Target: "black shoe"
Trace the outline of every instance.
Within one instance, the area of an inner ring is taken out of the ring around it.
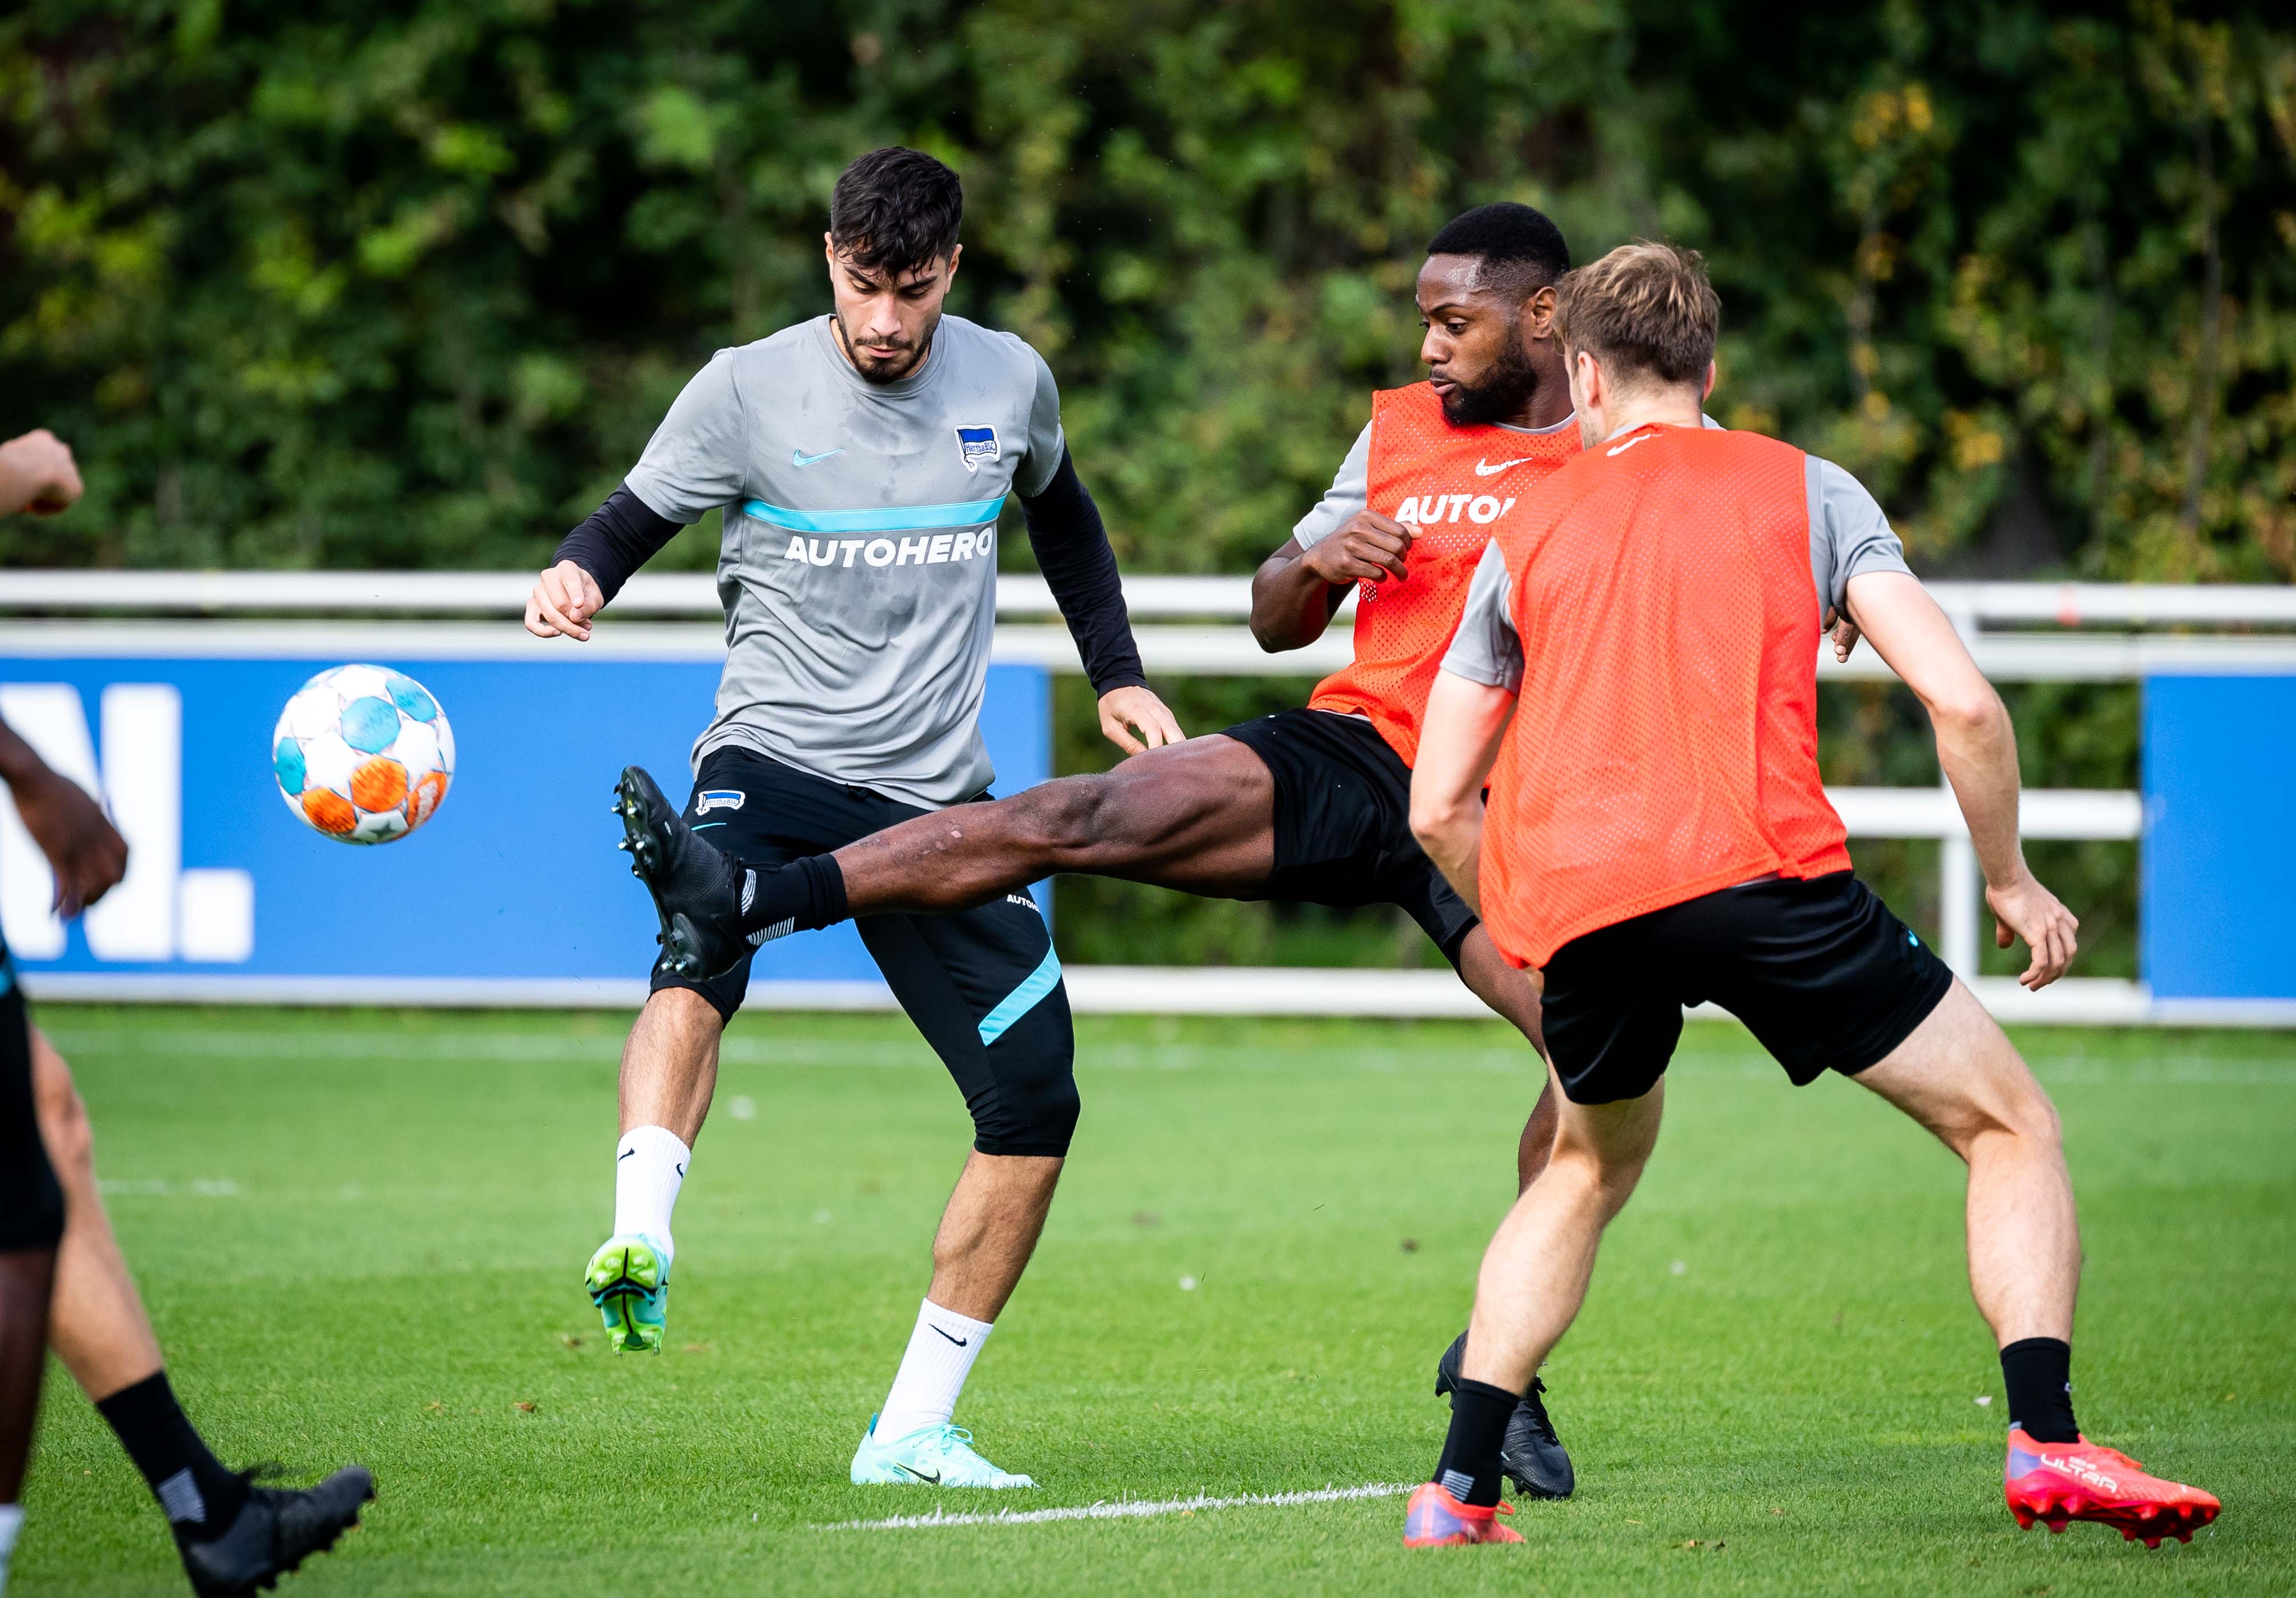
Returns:
[[[644,882],[654,902],[661,929],[656,939],[663,947],[656,970],[690,980],[709,980],[732,970],[752,948],[740,929],[742,871],[737,863],[696,835],[644,769],[631,765],[621,773],[613,809],[623,820],[625,836],[617,847],[632,855],[631,872]]]
[[[218,1534],[201,1541],[178,1540],[179,1552],[195,1592],[202,1598],[230,1598],[273,1587],[280,1576],[294,1571],[306,1558],[331,1548],[344,1531],[358,1525],[361,1504],[375,1497],[373,1478],[364,1467],[347,1466],[310,1488],[282,1489],[251,1485],[249,1497],[229,1526]]]
[[[1546,1390],[1543,1381],[1535,1376],[1530,1388],[1509,1419],[1500,1456],[1503,1471],[1514,1484],[1519,1496],[1554,1499],[1568,1498],[1575,1488],[1575,1472],[1568,1455],[1556,1434],[1540,1397]],[[1467,1332],[1462,1332],[1439,1359],[1435,1390],[1438,1397],[1453,1393],[1459,1381]]]

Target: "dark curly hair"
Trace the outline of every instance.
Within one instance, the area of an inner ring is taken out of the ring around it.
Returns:
[[[963,189],[957,174],[942,162],[918,151],[897,146],[877,149],[854,160],[840,176],[832,193],[829,231],[834,247],[866,271],[883,273],[895,279],[949,256],[956,247],[963,212]]]

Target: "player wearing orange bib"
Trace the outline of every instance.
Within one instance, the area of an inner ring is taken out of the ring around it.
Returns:
[[[1823,611],[1840,606],[1925,705],[1987,881],[2001,947],[2021,936],[2033,952],[2025,985],[2053,982],[2073,958],[2077,922],[2026,867],[2019,843],[2017,749],[2007,714],[1946,618],[1898,558],[1869,496],[1839,469],[1771,438],[1701,427],[1720,307],[1696,255],[1638,243],[1564,278],[1555,320],[1587,453],[1551,476],[1491,546],[1428,705],[1412,796],[1414,830],[1514,963],[1544,971],[1546,1042],[1565,1098],[1551,1161],[1527,1187],[1485,1255],[1451,1430],[1434,1476],[1406,1508],[1406,1545],[1521,1541],[1496,1520],[1500,1440],[1513,1398],[1578,1312],[1603,1227],[1628,1199],[1656,1139],[1665,1072],[1688,1004],[1710,999],[1739,1017],[1800,1085],[1841,1072],[1906,1110],[1967,1162],[1970,1281],[1998,1348],[2010,1411],[2005,1493],[2019,1523],[2096,1520],[2153,1545],[2211,1521],[2218,1502],[2086,1440],[2074,1424],[2068,1369],[2080,1246],[2056,1114],[2011,1044],[1969,991],[1856,878],[1816,763],[1815,667]]]
[[[1409,773],[1426,699],[1485,548],[1514,519],[1535,484],[1580,451],[1562,372],[1549,331],[1554,282],[1569,266],[1566,245],[1551,221],[1526,206],[1492,205],[1463,214],[1435,236],[1417,283],[1429,381],[1374,396],[1374,414],[1324,496],[1254,578],[1251,629],[1268,651],[1299,649],[1321,636],[1350,589],[1358,592],[1354,661],[1320,684],[1309,705],[1133,757],[1110,773],[1059,779],[1002,801],[964,805],[884,830],[833,853],[734,873],[739,889],[687,892],[673,882],[649,882],[671,934],[665,958],[690,960],[701,976],[734,963],[756,939],[876,914],[951,912],[994,900],[1055,872],[1117,876],[1213,897],[1402,907],[1425,930],[1473,993],[1539,1045],[1538,1001],[1410,834]],[[1563,1497],[1573,1489],[1571,1467],[1530,1381],[1509,1414],[1505,1467],[1525,1495]],[[1555,1106],[1545,1090],[1519,1141],[1518,1182],[1528,1183],[1546,1160]],[[1454,1386],[1464,1334],[1439,1364],[1438,1393]],[[1034,1236],[1010,1240],[1024,1259]]]

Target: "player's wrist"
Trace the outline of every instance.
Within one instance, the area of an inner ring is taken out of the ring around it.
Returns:
[[[2004,897],[2017,897],[2037,883],[2021,851],[2012,868],[1997,873],[1988,870],[1986,876],[1988,895]]]

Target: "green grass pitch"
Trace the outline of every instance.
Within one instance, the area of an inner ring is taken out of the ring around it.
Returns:
[[[100,1170],[188,1409],[227,1458],[278,1460],[303,1479],[348,1459],[373,1467],[382,1491],[365,1528],[286,1586],[299,1594],[1943,1592],[2039,1595],[2290,1591],[2296,1575],[2296,1040],[2274,1036],[2030,1031],[2021,1038],[2064,1113],[2089,1254],[2074,1372],[2090,1433],[2225,1498],[2218,1527],[2152,1554],[2098,1527],[2020,1534],[2002,1506],[1999,1373],[1963,1276],[1959,1167],[1876,1100],[1837,1079],[1796,1093],[1741,1031],[1693,1026],[1673,1073],[1669,1123],[1644,1188],[1609,1236],[1587,1312],[1546,1371],[1582,1484],[1574,1501],[1521,1506],[1527,1547],[1405,1552],[1399,1498],[1015,1526],[860,1530],[823,1528],[985,1498],[847,1485],[850,1451],[886,1386],[926,1281],[929,1233],[968,1143],[961,1102],[898,1018],[753,1015],[739,1020],[682,1205],[667,1353],[611,1358],[578,1282],[609,1223],[619,1016],[49,1009],[42,1012],[94,1108]],[[992,1458],[1045,1484],[988,1505],[1021,1509],[1414,1481],[1431,1465],[1446,1422],[1431,1367],[1466,1311],[1478,1254],[1510,1194],[1512,1147],[1536,1082],[1521,1045],[1497,1026],[1086,1020],[1079,1028],[1085,1119],[1045,1242],[958,1411]],[[50,1384],[17,1590],[114,1598],[184,1592],[155,1506],[91,1408],[60,1374]]]

